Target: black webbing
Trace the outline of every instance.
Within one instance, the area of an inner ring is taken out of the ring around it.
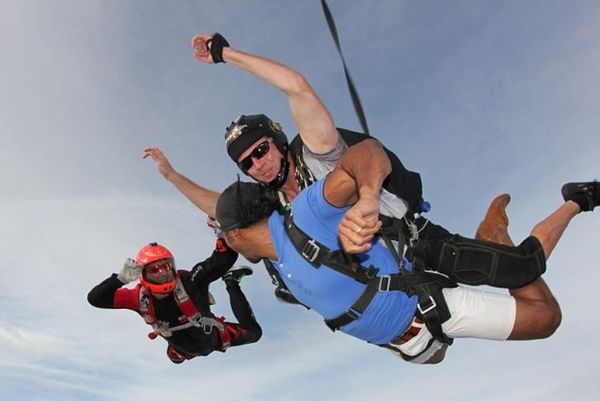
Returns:
[[[362,315],[377,292],[398,291],[403,291],[409,296],[418,295],[418,309],[433,337],[445,343],[453,343],[443,332],[441,324],[449,318],[450,314],[443,296],[441,289],[447,287],[455,287],[456,284],[443,275],[432,272],[419,270],[411,271],[402,270],[397,274],[377,276],[379,269],[372,266],[368,268],[362,266],[358,260],[349,256],[342,251],[332,251],[324,245],[310,237],[294,223],[291,213],[287,212],[284,217],[285,231],[293,245],[303,258],[315,268],[319,268],[324,265],[334,270],[366,285],[365,289],[354,303],[343,313],[336,317],[325,321],[326,325],[334,331],[347,324],[357,319]]]
[[[347,83],[356,113],[363,130],[366,135],[370,135],[366,119],[359,97],[347,68],[346,63],[341,48],[337,31],[334,20],[325,0],[321,0],[322,7],[332,36],[339,54],[341,58]]]
[[[319,268],[322,264],[357,281],[366,284],[378,274],[378,269],[372,267],[366,268],[360,264],[357,258],[351,256],[342,251],[332,251],[326,246],[311,238],[294,223],[291,213],[287,212],[284,217],[284,224],[286,233],[294,246],[301,256],[315,268]]]

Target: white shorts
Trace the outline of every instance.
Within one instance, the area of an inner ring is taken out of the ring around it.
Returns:
[[[503,341],[507,339],[511,333],[514,326],[516,315],[516,300],[507,293],[499,293],[487,292],[467,287],[460,286],[453,288],[446,288],[442,290],[451,315],[450,319],[442,324],[443,333],[452,338],[468,337]],[[422,363],[446,345],[434,340],[428,329],[424,326],[417,335],[404,344],[396,346],[402,354],[408,357],[416,357],[409,362]]]

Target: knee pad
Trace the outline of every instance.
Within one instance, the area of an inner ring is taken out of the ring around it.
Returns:
[[[487,285],[504,288],[517,288],[531,283],[545,272],[546,267],[543,249],[537,239],[533,237],[526,238],[518,247],[507,246],[484,241],[473,240],[455,235],[442,240],[437,266],[440,272],[446,274],[452,279],[460,283],[471,285]]]

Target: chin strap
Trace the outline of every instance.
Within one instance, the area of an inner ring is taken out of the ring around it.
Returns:
[[[289,172],[289,161],[287,157],[287,151],[284,157],[282,157],[281,162],[281,167],[279,172],[276,178],[270,182],[265,185],[274,189],[278,189],[281,188],[287,179]]]

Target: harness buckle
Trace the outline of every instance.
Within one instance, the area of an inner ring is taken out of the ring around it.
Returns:
[[[347,309],[345,313],[354,320],[356,320],[362,316],[362,313],[360,313],[351,307]]]
[[[429,296],[427,300],[422,303],[430,303],[430,305],[426,306],[424,310],[422,306],[420,301],[417,305],[418,311],[423,315],[424,315],[434,309],[437,305],[435,301],[432,296]]]
[[[379,269],[374,267],[373,265],[370,265],[368,269],[367,268],[365,274],[368,280],[372,279],[376,276],[379,271]]]
[[[419,239],[419,230],[414,220],[410,219],[407,219],[405,216],[404,220],[408,229],[410,235],[409,242],[411,248],[415,247]]]
[[[311,239],[305,243],[303,247],[301,252],[302,256],[306,258],[310,263],[314,263],[318,256],[321,249],[315,242],[314,239]]]
[[[390,291],[391,281],[391,276],[389,275],[385,275],[380,277],[378,291],[382,292],[386,292]]]

